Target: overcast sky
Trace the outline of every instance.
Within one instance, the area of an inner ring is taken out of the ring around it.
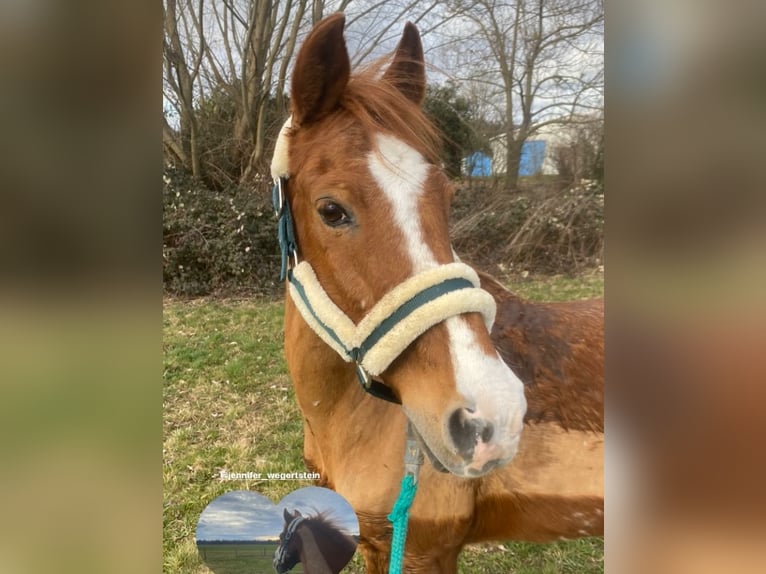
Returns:
[[[258,493],[250,491],[233,491],[222,495],[213,500],[203,511],[197,525],[196,540],[225,540],[238,541],[277,538],[283,527],[283,509],[287,508],[291,512],[298,508],[303,515],[311,515],[321,511],[328,511],[334,522],[351,534],[358,535],[359,531],[358,521],[352,508],[344,498],[330,490],[318,487],[304,487],[287,495],[276,505],[268,498]]]

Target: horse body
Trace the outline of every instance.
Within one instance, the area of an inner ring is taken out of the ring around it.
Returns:
[[[603,533],[603,310],[583,304],[533,305],[514,297],[488,276],[480,275],[482,286],[497,303],[497,320],[490,336],[478,312],[450,317],[420,334],[382,374],[383,381],[402,402],[401,407],[367,395],[358,384],[356,370],[310,327],[291,297],[287,297],[285,319],[285,354],[304,422],[304,457],[308,466],[322,475],[322,483],[343,495],[356,510],[360,525],[360,545],[369,573],[386,573],[392,528],[386,517],[394,504],[404,470],[404,435],[409,418],[430,461],[420,468],[418,493],[411,509],[404,567],[407,572],[456,572],[459,550],[467,543],[493,539],[547,541]],[[456,261],[449,241],[448,218],[452,189],[432,158],[428,142],[429,126],[419,108],[425,89],[422,48],[416,28],[408,24],[391,66],[384,72],[351,77],[342,34],[343,18],[336,14],[324,20],[311,33],[300,51],[293,76],[293,117],[288,134],[288,199],[294,216],[301,259],[310,263],[327,295],[354,324],[397,285],[420,272]]]
[[[427,462],[420,470],[419,489],[410,513],[405,566],[406,572],[455,572],[458,553],[466,543],[503,539],[543,542],[603,534],[603,413],[603,391],[603,345],[588,348],[594,371],[579,369],[577,363],[554,357],[557,368],[534,364],[538,350],[555,344],[570,345],[580,330],[598,329],[603,323],[599,302],[546,305],[531,304],[514,297],[502,301],[498,291],[498,321],[492,335],[502,355],[512,357],[517,365],[523,360],[530,376],[524,380],[529,405],[518,453],[508,465],[481,478],[467,479],[440,472]],[[362,391],[351,368],[323,345],[311,330],[301,327],[295,313],[286,313],[297,325],[285,327],[294,337],[286,349],[298,401],[304,416],[304,456],[308,467],[322,474],[322,484],[342,494],[356,510],[360,524],[360,547],[370,573],[387,572],[391,527],[386,517],[395,501],[403,471],[403,453],[406,418],[398,406],[375,399]],[[540,339],[529,341],[524,338],[537,331],[521,322],[504,323],[504,313],[515,314],[523,309],[526,318],[536,314],[559,325],[564,342],[539,330]],[[579,383],[590,401],[569,401],[576,389],[557,393],[552,373],[559,373],[558,388]],[[591,320],[567,325],[570,312],[577,317],[584,312]]]

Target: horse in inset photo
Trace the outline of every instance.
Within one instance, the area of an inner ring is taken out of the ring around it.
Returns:
[[[275,571],[280,574],[290,571],[300,562],[306,574],[338,574],[351,559],[356,549],[356,541],[324,514],[320,513],[312,516],[304,516],[298,509],[292,513],[284,508],[283,515],[285,523],[280,536],[280,544],[275,553],[273,562]]]

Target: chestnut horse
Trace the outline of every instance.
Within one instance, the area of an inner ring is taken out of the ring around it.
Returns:
[[[448,222],[452,189],[437,160],[438,137],[421,110],[426,86],[422,47],[417,29],[408,23],[392,60],[384,70],[382,62],[352,76],[343,34],[344,17],[337,13],[320,22],[307,37],[297,57],[292,78],[292,114],[277,143],[272,171],[283,188],[295,233],[284,232],[289,273],[306,263],[325,307],[351,335],[396,292],[425,276],[458,274],[470,286],[452,299],[453,313],[426,327],[389,363],[381,362],[376,384],[388,393],[391,403],[367,394],[358,381],[359,369],[342,353],[348,345],[318,328],[327,322],[299,301],[291,284],[285,312],[285,354],[304,422],[304,457],[308,466],[322,475],[321,483],[344,495],[356,511],[360,525],[360,545],[369,573],[387,572],[392,527],[388,520],[404,471],[403,457],[407,420],[412,424],[428,460],[420,469],[417,494],[412,505],[403,567],[406,572],[456,572],[458,555],[464,544],[486,540],[548,541],[603,534],[603,312],[598,303],[532,305],[514,297],[489,276],[479,276],[458,260],[450,244]],[[488,310],[479,295],[487,296],[493,309]],[[489,333],[496,306],[497,322]]]

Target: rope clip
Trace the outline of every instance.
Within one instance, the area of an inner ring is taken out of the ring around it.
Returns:
[[[414,427],[408,419],[405,446],[405,454],[404,458],[405,476],[412,476],[414,485],[417,483],[420,466],[424,464],[424,455],[415,436]]]

